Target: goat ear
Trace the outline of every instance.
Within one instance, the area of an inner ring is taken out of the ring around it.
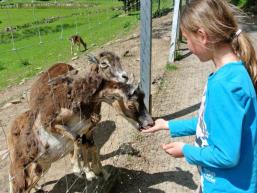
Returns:
[[[91,63],[99,65],[99,60],[98,60],[96,56],[95,58],[95,56],[91,54],[87,54],[87,56],[90,63],[91,61]]]

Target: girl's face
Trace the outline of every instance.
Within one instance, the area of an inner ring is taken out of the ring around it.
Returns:
[[[200,28],[196,33],[192,33],[185,31],[182,28],[182,33],[183,37],[187,40],[187,44],[190,51],[197,56],[200,60],[200,61],[204,62],[209,60],[212,59],[212,54],[211,50],[207,45],[207,35],[204,30]]]

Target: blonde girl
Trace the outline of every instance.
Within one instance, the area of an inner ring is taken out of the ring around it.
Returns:
[[[198,166],[201,178],[200,192],[209,193],[257,193],[257,101],[256,97],[257,83],[257,63],[255,51],[249,39],[243,31],[239,28],[230,5],[226,0],[192,0],[186,6],[181,17],[181,28],[183,36],[187,39],[188,47],[202,62],[212,60],[215,66],[215,71],[209,75],[202,99],[201,106],[198,113],[198,116],[188,120],[172,120],[168,121],[161,119],[155,120],[155,126],[143,131],[144,133],[155,132],[163,129],[169,130],[172,137],[196,135],[195,145],[186,144],[181,142],[175,142],[168,144],[162,146],[165,151],[173,157],[184,157],[189,164],[193,164]]]

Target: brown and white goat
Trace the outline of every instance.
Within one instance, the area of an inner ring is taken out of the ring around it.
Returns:
[[[102,52],[96,57],[93,55],[88,55],[88,58],[91,63],[91,71],[95,72],[104,79],[116,82],[122,82],[124,83],[128,81],[128,77],[126,72],[122,68],[120,59],[115,53],[107,51]],[[51,90],[51,86],[48,83],[54,79],[55,80],[67,75],[68,76],[77,75],[78,71],[73,68],[72,66],[61,63],[59,63],[50,68],[37,79],[31,88],[29,106],[35,108],[40,102],[40,96],[47,94]]]
[[[55,65],[47,71],[40,76],[36,82],[32,85],[30,99],[29,103],[30,109],[34,109],[34,111],[44,111],[46,107],[42,104],[42,100],[46,100],[44,97],[51,91],[53,83],[57,83],[65,79],[67,82],[79,77],[78,72],[72,66],[61,63]],[[123,83],[128,81],[128,77],[126,72],[122,70],[121,62],[118,56],[112,52],[105,51],[102,52],[96,57],[92,55],[88,55],[89,59],[91,63],[91,72],[98,76],[102,79],[115,82],[121,82]],[[63,112],[59,112],[60,113],[51,123],[51,127],[54,131],[62,134],[69,138],[74,140],[77,136],[77,134],[67,132],[63,126],[62,126],[61,122],[65,122],[66,117],[71,113],[64,110]],[[73,171],[76,173],[81,173],[81,167],[77,159],[81,156],[76,153],[80,151],[71,152],[71,159],[73,166]],[[100,120],[100,107],[96,107],[98,112],[91,115],[91,121],[96,125]],[[43,114],[43,119],[46,120],[46,125],[50,121],[44,117],[46,115]],[[74,149],[76,150],[79,149],[76,141]],[[90,174],[88,172],[88,179],[94,177],[93,173],[90,178]],[[52,108],[53,104],[52,103],[48,109]],[[68,98],[71,96],[68,92]],[[85,140],[85,136],[81,138]],[[47,116],[51,115],[48,112]],[[54,114],[58,112],[51,112]],[[52,119],[51,116],[47,118]],[[90,95],[90,93],[87,94]]]
[[[92,71],[87,75],[83,77],[78,76],[76,72],[70,65],[64,64],[57,64],[51,68],[38,79],[45,76],[57,78],[47,84],[41,84],[39,88],[42,92],[37,97],[36,102],[30,104],[30,110],[17,117],[9,130],[8,137],[8,145],[11,160],[10,167],[10,187],[11,193],[20,193],[29,192],[36,184],[42,175],[46,172],[53,162],[63,157],[71,152],[76,152],[75,147],[81,148],[83,159],[83,165],[80,165],[80,161],[77,156],[75,160],[85,173],[88,179],[93,178],[94,174],[100,174],[103,170],[98,155],[98,150],[94,143],[92,132],[95,124],[94,115],[100,115],[101,102],[106,102],[115,108],[115,109],[126,117],[135,121],[143,128],[153,124],[152,120],[144,105],[143,101],[144,95],[135,85],[110,81],[103,78],[96,71]],[[72,136],[82,136],[82,144],[76,146]],[[93,152],[92,165],[88,163],[88,152]],[[72,138],[64,133],[71,134]]]

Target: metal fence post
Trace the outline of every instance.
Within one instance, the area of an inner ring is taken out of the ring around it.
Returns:
[[[141,63],[140,70],[141,88],[142,88],[145,94],[145,100],[144,100],[146,107],[150,113],[151,111],[151,61],[152,41],[152,0],[141,0],[140,7],[141,28],[140,34],[141,36],[140,60],[140,65]]]

